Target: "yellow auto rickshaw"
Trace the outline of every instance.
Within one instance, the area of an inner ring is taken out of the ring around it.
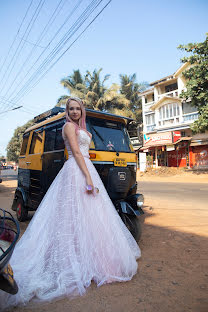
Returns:
[[[97,170],[116,209],[124,222],[131,232],[134,237],[138,240],[141,234],[141,228],[138,217],[143,214],[142,206],[144,201],[143,195],[137,193],[136,173],[137,167],[136,155],[130,140],[127,128],[132,119],[90,109],[86,109],[86,116],[87,130],[92,133],[92,139],[89,154],[91,159]],[[15,193],[12,209],[16,211],[17,217],[19,221],[24,221],[27,217],[28,211],[35,211],[52,182],[68,157],[62,137],[62,127],[65,122],[65,113],[63,108],[56,107],[48,111],[35,117],[35,125],[26,130],[23,136],[23,141],[19,159],[18,180],[18,186]]]

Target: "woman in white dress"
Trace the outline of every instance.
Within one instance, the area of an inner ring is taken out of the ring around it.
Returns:
[[[90,160],[88,151],[92,135],[86,130],[85,111],[82,101],[77,98],[70,98],[66,105],[66,122],[63,128],[62,133],[69,157],[53,182],[39,206],[26,231],[16,246],[10,262],[14,272],[14,276],[19,288],[18,294],[11,296],[0,290],[0,308],[17,305],[24,305],[31,301],[47,301],[66,296],[84,295],[86,288],[94,281],[99,287],[105,283],[129,281],[137,271],[137,264],[136,259],[140,257],[140,250],[135,240],[122,221],[116,211],[94,166]]]

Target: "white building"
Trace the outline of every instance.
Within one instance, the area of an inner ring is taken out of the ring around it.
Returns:
[[[207,151],[207,166],[208,164],[208,151],[207,147],[208,141],[208,135],[206,134],[203,138],[200,136],[193,136],[189,126],[198,118],[197,108],[192,106],[191,103],[184,102],[180,97],[182,90],[186,90],[186,82],[182,74],[182,72],[190,67],[189,63],[185,63],[172,75],[163,78],[149,84],[152,88],[140,93],[142,99],[143,121],[143,126],[144,142],[142,150],[147,152],[152,155],[155,166],[167,166],[188,167],[196,165],[195,159],[192,159],[193,150],[190,146],[195,146],[202,145]]]

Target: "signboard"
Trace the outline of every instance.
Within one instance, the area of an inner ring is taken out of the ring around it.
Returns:
[[[181,132],[179,131],[175,131],[171,132],[173,133],[173,143],[174,143],[180,139],[181,137]]]
[[[179,131],[170,131],[168,132],[157,133],[151,134],[144,134],[144,146],[160,146],[174,143],[180,139],[181,137],[181,132]]]
[[[144,146],[159,146],[169,144],[173,143],[172,142],[172,133],[171,131],[169,132],[158,133],[152,134],[144,134]]]
[[[132,145],[139,144],[140,142],[138,137],[132,137],[130,138]]]
[[[166,147],[166,151],[171,151],[175,150],[175,147],[172,143],[172,145],[167,145]]]
[[[146,169],[146,153],[139,153],[139,167],[141,172],[144,172]]]
[[[140,141],[138,137],[131,137],[130,139],[131,143],[133,146],[134,150],[137,150],[140,146],[141,148],[141,144]]]

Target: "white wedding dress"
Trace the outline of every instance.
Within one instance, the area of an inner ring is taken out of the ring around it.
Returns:
[[[84,130],[78,130],[78,142],[95,187],[99,187],[99,193],[95,195],[86,193],[86,183],[85,178],[70,150],[69,142],[64,138],[69,157],[53,182],[39,206],[26,231],[16,246],[10,262],[14,272],[14,276],[19,288],[18,294],[11,296],[0,290],[0,308],[28,303],[31,300],[46,301],[65,296],[83,295],[92,280],[100,286],[106,283],[117,281],[121,282],[130,280],[137,271],[137,264],[136,259],[140,257],[140,250],[135,240],[122,221],[116,211],[94,166],[90,160],[88,154],[90,138]]]

